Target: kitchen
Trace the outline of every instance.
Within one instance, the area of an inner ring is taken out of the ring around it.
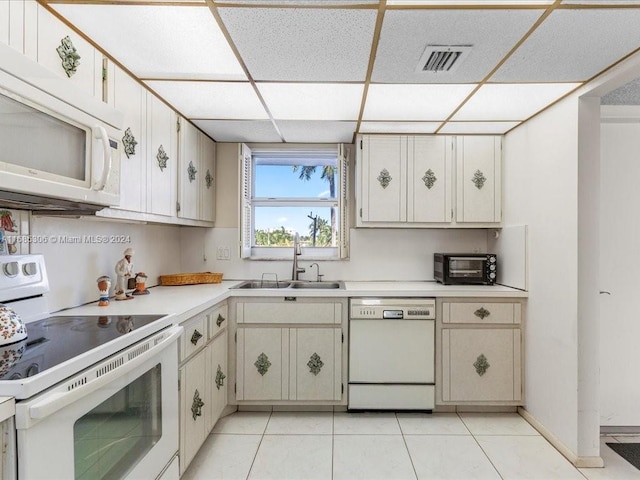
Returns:
[[[598,357],[598,291],[608,288],[599,284],[591,252],[598,251],[598,239],[593,237],[598,221],[597,175],[599,159],[596,143],[600,126],[599,114],[592,100],[578,97],[583,94],[596,99],[640,76],[632,57],[536,116],[517,118],[525,124],[508,132],[504,139],[502,182],[502,227],[527,225],[528,270],[527,330],[525,338],[525,375],[526,409],[575,459],[599,457],[598,377],[591,374]],[[238,200],[237,143],[281,141],[256,134],[245,139],[214,130],[211,137],[217,140],[217,196],[215,228],[189,228],[138,223],[105,222],[92,218],[82,220],[34,216],[31,221],[31,235],[130,235],[136,250],[135,264],[154,280],[162,273],[184,271],[223,271],[226,278],[259,278],[265,272],[276,272],[281,279],[289,276],[290,261],[267,262],[241,260],[234,254],[230,260],[216,260],[219,246],[234,248],[238,237]],[[360,280],[427,280],[432,277],[431,254],[438,251],[485,251],[488,247],[486,230],[426,229],[350,229],[350,260],[320,263],[326,279]],[[95,278],[112,271],[114,262],[122,256],[123,245],[109,244],[99,247],[85,244],[61,246],[41,245],[31,250],[45,255],[52,293],[48,296],[51,312],[96,300]],[[593,36],[593,42],[601,42],[615,31],[626,39],[615,44],[620,53],[580,79],[585,82],[637,48],[636,34],[623,29],[623,18],[633,19],[638,10],[628,2],[605,2],[612,19],[605,30]],[[6,30],[6,42],[32,59],[38,50],[31,41],[35,23],[27,21],[47,10],[30,2],[4,2],[8,18],[16,19],[24,28]],[[361,95],[356,102],[356,118],[337,125],[344,128],[327,139],[313,135],[335,126],[327,119],[323,129],[311,128],[304,131],[306,142],[353,142]],[[270,121],[251,117],[240,119],[228,113],[208,120],[219,129],[241,124],[243,134]],[[523,34],[554,2],[528,2],[521,13],[529,19]],[[368,40],[358,47],[366,50],[365,62],[358,65],[366,72],[378,4],[363,13],[369,20]],[[563,2],[577,10],[556,10],[582,17],[595,2]],[[141,75],[152,83],[166,77],[166,72],[148,71]],[[351,22],[349,15],[341,32],[364,28],[362,22]],[[431,133],[440,125],[432,126],[421,123],[432,130],[399,130],[403,133]],[[395,11],[390,6],[384,18],[390,22]],[[154,44],[155,34],[137,44]],[[507,44],[507,31],[502,49],[508,50],[514,43]],[[562,70],[561,65],[546,67],[547,71]],[[489,133],[504,133],[512,127],[502,125],[503,130]],[[127,35],[115,35],[128,45]],[[125,25],[121,18],[110,26]],[[162,60],[162,64],[171,69],[172,62]],[[403,245],[393,252],[388,245]],[[133,72],[136,64],[126,65]],[[304,141],[292,135],[294,142]],[[581,11],[580,3],[589,4]],[[570,76],[562,81],[576,81]]]

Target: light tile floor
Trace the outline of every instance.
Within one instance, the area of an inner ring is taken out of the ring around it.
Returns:
[[[406,479],[453,480],[640,480],[640,472],[605,445],[607,441],[640,441],[638,437],[603,437],[601,446],[605,469],[576,469],[525,421],[518,414],[453,414],[292,412],[237,412],[220,420],[181,480],[267,480],[307,480],[322,479],[345,480],[402,480]]]

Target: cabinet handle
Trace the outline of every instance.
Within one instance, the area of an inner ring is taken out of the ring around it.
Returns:
[[[226,376],[222,371],[221,366],[219,363],[218,365],[215,379],[215,383],[218,390],[223,386],[224,386],[224,380]]]
[[[197,171],[192,161],[190,161],[188,166],[187,170],[189,181],[190,183],[194,181],[195,180]]]
[[[220,314],[219,314],[216,321],[216,325],[219,327],[220,327],[222,323],[227,319]]]
[[[474,361],[473,365],[478,375],[480,376],[484,375],[490,366],[484,354],[480,354],[477,358],[475,363]]]
[[[483,174],[481,170],[478,169],[474,174],[474,176],[471,181],[472,181],[478,190],[482,189],[487,179]]]
[[[76,73],[81,58],[71,40],[69,36],[67,36],[61,39],[61,45],[56,48],[56,50],[62,62],[62,67],[69,78]]]
[[[158,168],[159,166],[161,173],[167,166],[167,162],[169,158],[163,147],[162,143],[158,149],[158,151],[156,157],[158,164]]]
[[[377,178],[383,189],[387,188],[387,187],[390,183],[392,179],[388,170],[386,169],[382,169],[379,174]]]
[[[489,311],[483,307],[481,307],[474,312],[474,315],[478,317],[482,320],[490,315],[490,311]]]
[[[253,364],[256,366],[258,373],[263,376],[266,374],[269,368],[272,364],[271,363],[268,359],[268,357],[263,351],[258,357],[255,363]]]
[[[197,343],[203,335],[196,329],[195,329],[190,340],[193,345],[197,345]]]
[[[199,391],[196,388],[194,395],[192,404],[191,408],[193,420],[195,421],[197,417],[202,415],[202,408],[204,405],[204,403],[200,397]]]
[[[433,187],[437,180],[437,178],[434,173],[432,169],[428,169],[425,173],[425,174],[422,178],[423,181],[425,185],[429,190]]]
[[[138,143],[135,139],[132,132],[129,126],[125,131],[122,141],[124,148],[124,152],[127,158],[129,158],[133,155],[135,155],[135,147]]]
[[[205,177],[205,180],[207,189],[210,189],[212,185],[213,181],[213,177],[211,174],[209,169],[207,169]]]
[[[314,353],[310,358],[309,362],[307,364],[312,374],[317,376],[324,364],[318,354],[314,352]]]

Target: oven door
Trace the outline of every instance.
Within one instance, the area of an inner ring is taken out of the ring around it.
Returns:
[[[486,257],[475,257],[453,257],[449,258],[448,271],[449,278],[454,281],[464,281],[478,283],[482,283],[484,280],[485,264],[487,260]]]
[[[16,417],[19,478],[32,479],[153,479],[159,476],[178,452],[178,436],[177,341],[183,329],[178,326],[164,330],[128,348],[33,398],[17,403]]]

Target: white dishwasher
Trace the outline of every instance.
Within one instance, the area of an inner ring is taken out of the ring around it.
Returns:
[[[348,410],[410,410],[431,411],[435,404],[435,298],[352,298],[350,302],[349,333],[349,365]]]

